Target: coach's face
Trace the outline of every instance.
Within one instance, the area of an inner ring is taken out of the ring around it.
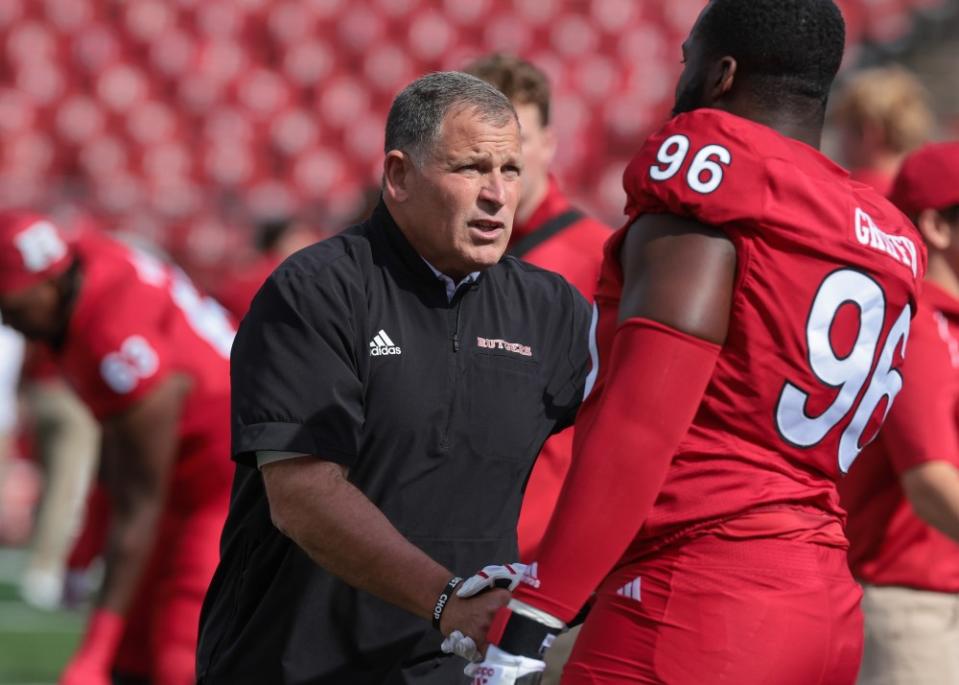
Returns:
[[[437,269],[456,280],[497,263],[507,247],[521,190],[520,180],[522,161],[520,132],[516,120],[511,118],[502,126],[479,115],[474,108],[458,108],[447,114],[431,153],[418,162],[407,157],[400,171],[387,169],[387,192],[399,207],[402,218],[396,217],[407,238],[420,255]]]

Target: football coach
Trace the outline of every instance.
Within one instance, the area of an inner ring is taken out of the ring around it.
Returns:
[[[440,638],[455,628],[481,642],[495,611],[509,600],[503,589],[463,600],[454,595],[459,576],[470,576],[491,559],[516,559],[516,524],[526,478],[546,437],[572,423],[582,395],[588,363],[589,306],[563,278],[503,255],[509,239],[522,176],[520,128],[509,99],[487,83],[462,73],[442,72],[419,78],[397,96],[387,117],[382,200],[368,221],[292,255],[270,276],[253,301],[232,349],[232,431],[236,470],[230,510],[221,541],[221,561],[204,602],[198,651],[198,678],[203,685],[452,684],[463,682],[463,660],[439,653]]]

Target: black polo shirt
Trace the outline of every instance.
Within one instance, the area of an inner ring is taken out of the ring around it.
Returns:
[[[588,361],[589,306],[562,277],[507,256],[449,299],[444,285],[404,238],[382,203],[368,221],[301,251],[284,262],[262,286],[241,326],[232,350],[233,450],[237,465],[230,511],[221,542],[221,561],[203,606],[197,669],[203,683],[253,684],[454,682],[464,663],[438,654],[441,637],[426,621],[345,584],[323,570],[272,525],[263,483],[254,461],[257,450],[304,452],[349,466],[349,477],[409,540],[456,573],[470,575],[485,564],[511,561],[517,557],[515,530],[525,480],[546,437],[570,424],[581,399]],[[425,675],[410,679],[410,668]]]

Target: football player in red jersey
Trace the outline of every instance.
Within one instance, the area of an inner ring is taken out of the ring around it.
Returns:
[[[228,503],[232,469],[229,459],[229,350],[235,330],[218,304],[200,295],[182,272],[98,234],[86,233],[70,243],[50,220],[30,213],[10,212],[0,215],[0,309],[4,322],[52,348],[64,375],[103,426],[103,455],[113,507],[103,586],[81,644],[61,678],[62,685],[108,685],[113,674],[143,678],[154,685],[186,685],[193,683],[197,626],[202,599],[218,559],[218,541]]]
[[[682,48],[686,65],[677,90],[676,116],[648,140],[625,172],[628,224],[607,243],[597,296],[592,389],[578,415],[572,468],[535,563],[492,626],[485,662],[468,667],[482,683],[535,682],[543,650],[595,591],[595,602],[564,673],[564,683],[615,683],[837,685],[854,682],[862,650],[861,594],[848,569],[836,482],[875,433],[903,381],[899,371],[926,259],[922,242],[908,219],[872,189],[854,181],[818,151],[828,91],[842,58],[845,22],[832,0],[710,0]]]

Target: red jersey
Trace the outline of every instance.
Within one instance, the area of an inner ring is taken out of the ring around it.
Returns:
[[[913,224],[873,189],[849,180],[849,174],[811,147],[757,123],[718,110],[702,109],[676,117],[649,140],[624,173],[629,225],[642,213],[670,213],[720,228],[736,246],[737,266],[728,336],[693,423],[675,455],[653,509],[626,556],[636,556],[675,538],[709,530],[733,537],[792,537],[845,546],[836,481],[873,437],[902,380],[899,370],[925,262],[925,250]],[[627,228],[608,241],[598,290],[593,393],[602,393],[605,368],[616,327],[623,280],[618,253]],[[577,421],[585,421],[599,403],[586,401]]]
[[[211,488],[209,477],[230,479],[232,470],[229,457],[229,354],[235,329],[220,305],[198,293],[184,273],[162,262],[106,237],[92,233],[83,235],[74,243],[82,274],[65,341],[57,357],[65,377],[99,420],[106,419],[133,406],[172,372],[188,375],[192,384],[180,418],[180,453],[171,490],[175,496],[202,498],[203,488]],[[188,491],[178,491],[178,487],[189,484]]]
[[[612,234],[612,230],[600,222],[587,216],[580,216],[557,233],[552,235],[519,256],[523,260],[540,267],[560,274],[576,287],[587,300],[592,300],[600,272],[604,243]],[[570,464],[574,429],[569,428],[547,439],[535,463],[527,484],[517,529],[520,557],[523,561],[534,558],[557,500]],[[549,229],[550,223],[570,211],[573,207],[551,177],[547,194],[525,224],[515,225],[511,237],[511,248],[543,229]]]
[[[930,461],[945,461],[959,467],[959,302],[935,285],[926,282],[910,334],[909,352],[903,369],[907,380],[876,442],[868,447],[840,486],[843,506],[849,511],[847,531],[850,542],[849,559],[854,575],[862,581],[878,585],[897,585],[923,590],[951,593],[959,592],[959,545],[920,519],[914,512],[901,487],[900,478],[905,471]]]

